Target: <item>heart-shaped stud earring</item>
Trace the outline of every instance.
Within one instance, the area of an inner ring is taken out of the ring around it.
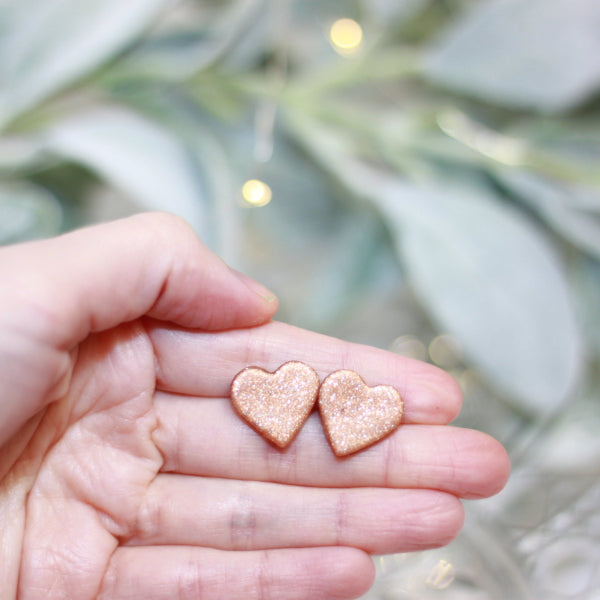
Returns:
[[[340,370],[329,375],[322,383],[319,393],[319,408],[326,434],[335,454],[340,457],[359,451],[371,445],[387,435],[399,425],[403,414],[403,402],[397,390],[389,385],[367,386],[358,374],[349,370]]]
[[[291,442],[308,417],[317,399],[320,380],[316,372],[310,367],[298,361],[293,361],[284,364],[273,373],[257,367],[249,367],[243,370],[234,378],[231,388],[231,401],[238,414],[251,426],[263,436],[279,447],[284,448]]]

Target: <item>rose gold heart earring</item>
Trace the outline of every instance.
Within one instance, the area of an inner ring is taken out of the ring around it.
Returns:
[[[335,454],[341,457],[360,451],[372,445],[396,429],[401,421],[403,413],[403,402],[397,390],[389,385],[368,386],[356,372],[349,370],[340,370],[329,375],[321,385],[317,373],[306,364],[296,361],[284,364],[272,373],[258,367],[249,367],[243,370],[234,378],[231,388],[231,401],[237,413],[255,430],[280,448],[286,448],[295,437],[309,415],[318,397],[319,408],[324,429],[328,440]]]
[[[367,386],[363,380],[356,372],[349,370],[340,370],[329,375],[320,386],[318,403],[325,432],[335,454],[340,457],[365,449],[389,434],[400,424],[403,413],[403,403],[400,395],[396,389],[389,385]]]
[[[284,364],[272,373],[257,367],[248,367],[236,375],[231,386],[231,401],[238,414],[255,430],[280,448],[284,448],[290,444],[308,417],[317,399],[320,381],[316,372],[306,364],[293,360]]]

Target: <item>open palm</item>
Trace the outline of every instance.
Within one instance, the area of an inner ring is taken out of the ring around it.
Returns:
[[[163,216],[143,216],[52,240],[2,250],[3,300],[0,369],[7,396],[0,403],[0,574],[2,598],[35,599],[285,599],[352,598],[366,591],[373,578],[373,566],[368,554],[406,551],[447,544],[463,524],[460,497],[484,497],[501,489],[509,470],[505,453],[495,441],[481,433],[446,426],[459,410],[460,396],[451,378],[433,367],[372,348],[345,343],[269,320],[277,305],[258,287],[233,273],[178,222]],[[272,371],[288,360],[305,361],[323,377],[340,367],[356,370],[369,385],[392,384],[402,393],[406,411],[398,431],[367,450],[345,459],[337,459],[329,448],[317,414],[312,415],[290,447],[283,451],[266,442],[235,415],[228,398],[232,378],[250,364]]]

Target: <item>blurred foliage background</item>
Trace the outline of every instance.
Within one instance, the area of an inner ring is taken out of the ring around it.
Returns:
[[[0,0],[0,244],[31,239],[143,210],[163,209],[185,216],[211,248],[276,291],[282,301],[278,319],[433,362],[453,373],[463,388],[466,403],[458,423],[490,432],[507,446],[513,461],[513,475],[507,489],[496,498],[468,505],[465,532],[446,549],[377,559],[380,574],[368,599],[600,599],[600,415],[598,394],[600,371],[600,4],[597,0],[229,0]]]

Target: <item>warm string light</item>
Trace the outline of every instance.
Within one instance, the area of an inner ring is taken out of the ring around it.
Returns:
[[[428,353],[433,363],[447,370],[455,368],[459,366],[462,360],[462,349],[460,343],[455,337],[448,334],[443,334],[434,338],[430,343],[428,347]]]
[[[426,583],[429,587],[440,590],[446,589],[452,584],[455,579],[455,570],[453,565],[448,561],[441,559],[431,570],[426,579]]]
[[[245,202],[250,205],[256,207],[262,207],[267,205],[272,199],[272,189],[265,183],[257,179],[253,179],[245,182],[242,187],[242,196]]]
[[[330,42],[335,50],[340,54],[344,56],[349,56],[356,53],[361,48],[363,36],[362,26],[354,20],[349,18],[342,18],[334,22],[330,29],[329,36]],[[272,198],[272,191],[268,184],[257,179],[251,179],[244,183],[241,190],[241,194],[245,204],[255,207],[262,207],[268,205]],[[270,128],[268,127],[272,143],[272,117],[275,115],[270,115]],[[270,158],[270,152],[273,152],[271,147],[268,153],[262,152],[259,154],[264,161],[263,154]],[[272,107],[270,112],[273,112]],[[258,120],[262,123],[263,120]]]
[[[427,349],[424,343],[414,335],[404,335],[395,339],[390,346],[390,350],[403,356],[423,361],[427,360]]]
[[[348,18],[343,18],[334,22],[330,29],[329,36],[330,42],[335,51],[344,56],[349,56],[356,53],[361,47],[363,36],[363,30],[359,23],[352,19]]]

